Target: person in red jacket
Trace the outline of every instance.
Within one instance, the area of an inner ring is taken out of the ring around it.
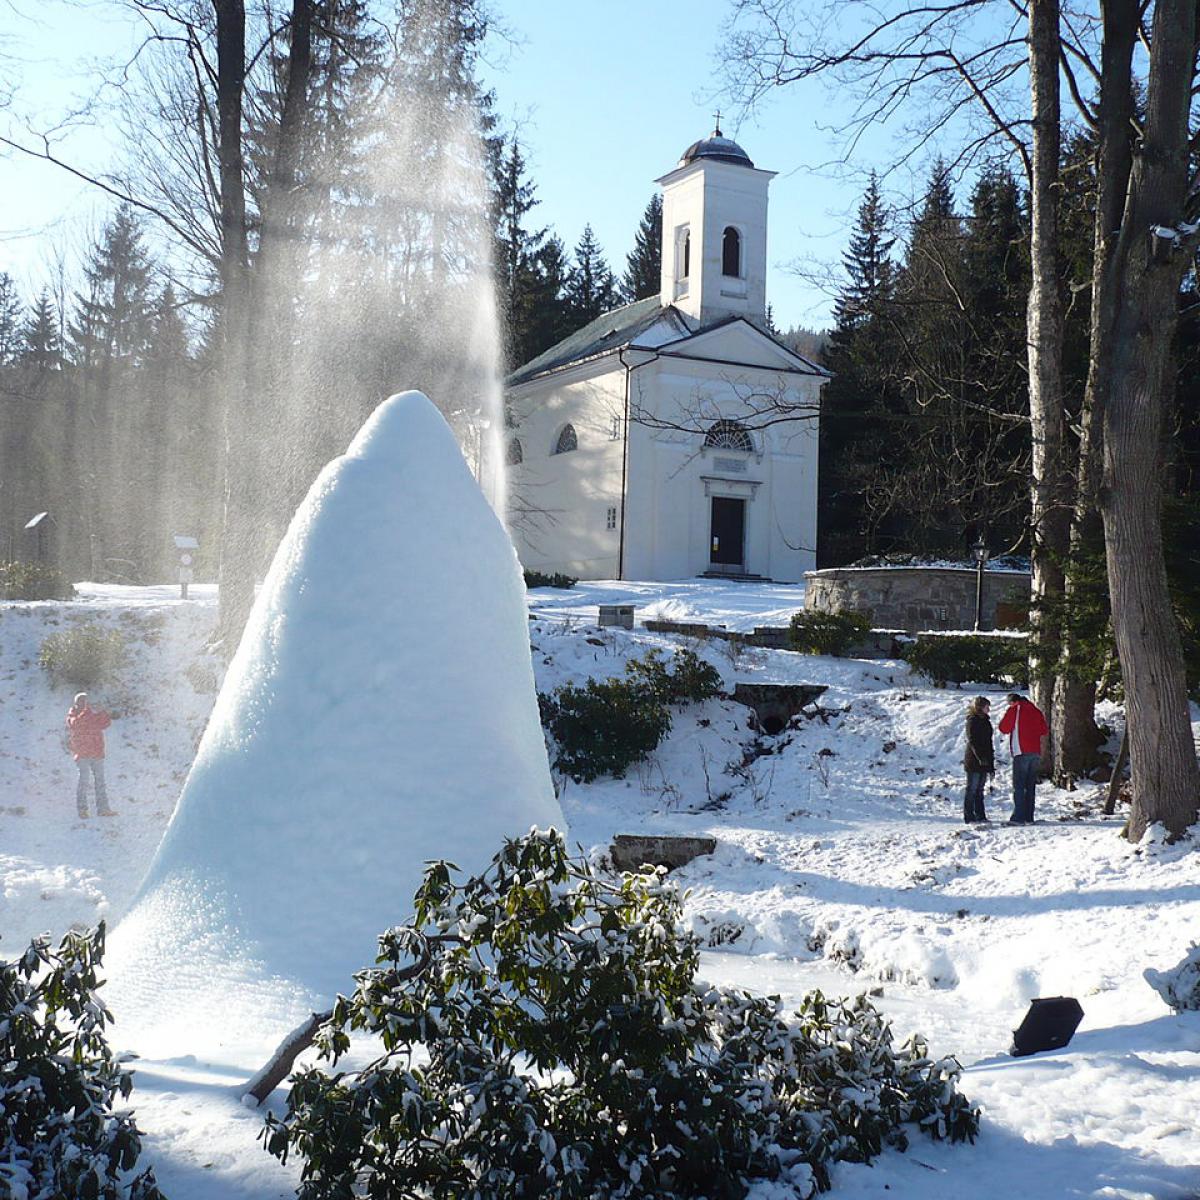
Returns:
[[[111,816],[116,814],[108,804],[104,774],[105,745],[103,731],[111,725],[111,718],[108,712],[90,707],[86,693],[77,693],[66,718],[68,733],[68,748],[73,755],[78,767],[78,778],[76,798],[79,817],[88,818],[87,795],[87,780],[90,773],[94,785],[97,814],[103,816]]]
[[[1012,758],[1013,795],[1013,812],[1008,824],[1021,825],[1033,823],[1036,783],[1044,740],[1049,731],[1045,717],[1039,708],[1021,695],[1013,693],[1007,696],[1009,706],[998,725],[999,733],[1009,735]]]

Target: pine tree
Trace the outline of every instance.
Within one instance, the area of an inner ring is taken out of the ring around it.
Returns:
[[[872,170],[864,197],[859,206],[856,227],[842,261],[848,282],[836,301],[834,312],[838,330],[842,336],[867,322],[883,302],[890,298],[894,283],[894,268],[889,255],[895,241],[889,230],[889,214],[883,199],[876,173]]]
[[[43,288],[21,331],[21,345],[18,356],[20,361],[38,371],[56,370],[62,363],[62,350],[59,340],[57,316],[48,289]]]
[[[819,498],[818,560],[821,565],[842,565],[879,548],[868,502],[885,446],[895,428],[888,419],[900,406],[893,374],[896,351],[894,332],[896,270],[889,255],[895,239],[876,176],[871,175],[843,261],[846,280],[834,306],[836,322],[826,349],[826,363],[833,375],[821,398]]]
[[[504,358],[507,369],[514,369],[543,351],[569,331],[563,296],[565,273],[562,245],[555,237],[547,241],[547,228],[527,229],[525,219],[536,205],[535,186],[528,178],[525,161],[518,140],[512,136],[504,141],[507,148],[500,158],[494,186],[496,233],[495,265],[501,321],[504,334]]]
[[[134,366],[144,357],[149,342],[152,268],[142,243],[141,223],[129,207],[122,205],[105,226],[84,267],[88,290],[76,294],[76,316],[70,327],[73,356],[78,364],[85,367],[97,365],[106,370],[114,361]]]
[[[578,329],[617,305],[617,284],[591,228],[588,223],[574,251],[574,261],[568,274],[566,285],[566,298],[572,324]]]
[[[529,274],[530,287],[526,294],[528,313],[523,325],[525,342],[519,347],[518,363],[528,361],[569,335],[574,330],[572,313],[566,298],[569,271],[565,249],[559,237],[550,237],[538,251]]]
[[[0,272],[0,367],[12,364],[18,356],[21,346],[22,312],[23,306],[11,276],[4,272]]]
[[[662,195],[657,191],[648,203],[640,221],[636,235],[634,248],[628,257],[622,285],[625,302],[633,302],[660,294],[661,283],[662,229]]]

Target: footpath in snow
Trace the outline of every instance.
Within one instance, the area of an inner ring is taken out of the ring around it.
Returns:
[[[674,584],[599,584],[529,593],[531,656],[539,690],[621,672],[630,657],[687,644],[719,669],[725,681],[824,683],[820,715],[798,718],[776,738],[758,736],[742,706],[717,700],[676,713],[673,730],[653,757],[621,779],[562,785],[560,797],[573,839],[600,856],[615,833],[703,833],[717,838],[717,851],[676,873],[688,896],[686,918],[707,945],[702,971],[711,979],[794,998],[814,986],[830,992],[873,992],[901,1035],[920,1030],[936,1053],[957,1053],[964,1065],[963,1090],[984,1112],[976,1147],[947,1147],[915,1138],[909,1154],[887,1153],[871,1167],[839,1166],[834,1195],[854,1197],[1182,1200],[1200,1195],[1200,1142],[1194,1108],[1200,1085],[1200,1013],[1174,1015],[1141,977],[1143,969],[1171,967],[1200,936],[1200,855],[1194,845],[1131,847],[1119,837],[1121,818],[1103,818],[1096,784],[1069,793],[1039,788],[1037,826],[967,828],[960,821],[963,706],[974,692],[928,688],[900,662],[835,660],[595,627],[596,604],[634,602],[645,615],[739,627],[785,623],[799,591],[694,580]],[[211,592],[183,605],[166,589],[85,588],[78,603],[0,606],[0,953],[15,954],[30,934],[122,917],[156,848],[213,700],[213,668],[202,649],[216,614]],[[168,1055],[139,1061],[133,1101],[164,1191],[173,1200],[261,1200],[293,1194],[299,1170],[270,1159],[256,1140],[262,1116],[238,1103],[247,1076],[261,1064],[236,1053],[198,1057],[184,1040]],[[50,687],[35,662],[45,634],[81,618],[126,630],[131,663],[100,699],[123,712],[109,736],[109,788],[120,815],[108,823],[77,821],[72,770],[58,735],[69,691]],[[1058,994],[1078,996],[1086,1016],[1073,1042],[1060,1052],[1012,1060],[1007,1045],[1030,997]],[[1007,757],[1001,752],[988,816],[1007,818]],[[123,1047],[119,1011],[112,1041]],[[276,891],[261,903],[287,904]]]

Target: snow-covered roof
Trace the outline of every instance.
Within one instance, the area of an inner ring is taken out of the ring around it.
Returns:
[[[549,372],[632,344],[661,321],[668,327],[661,335],[654,336],[646,343],[652,346],[687,335],[689,331],[684,315],[672,306],[663,307],[657,295],[606,312],[510,374],[504,383],[512,388]]]
[[[740,316],[729,315],[701,325],[672,305],[663,306],[657,295],[606,312],[509,375],[504,382],[506,387],[513,388],[558,370],[631,346],[654,350],[673,348],[726,326],[740,323],[778,347],[801,365],[796,369],[803,373],[829,375],[828,371],[785,345],[759,325]]]

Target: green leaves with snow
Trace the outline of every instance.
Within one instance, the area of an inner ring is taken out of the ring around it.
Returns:
[[[0,1196],[80,1200],[163,1200],[150,1169],[130,1179],[141,1153],[140,1135],[130,1112],[114,1109],[114,1102],[129,1098],[133,1077],[116,1063],[103,1034],[111,1015],[95,994],[104,943],[104,923],[93,931],[68,934],[55,952],[45,937],[34,939],[19,960],[0,963]]]
[[[534,833],[506,844],[484,873],[458,884],[446,863],[432,864],[417,895],[415,920],[382,935],[377,967],[358,973],[354,995],[340,998],[317,1040],[323,1058],[335,1066],[356,1032],[377,1035],[384,1052],[357,1072],[304,1069],[295,1076],[286,1117],[269,1119],[263,1137],[273,1155],[304,1159],[301,1200],[338,1196],[580,1200],[643,1200],[663,1196],[740,1200],[754,1179],[782,1180],[803,1197],[829,1186],[829,1165],[838,1160],[867,1161],[887,1145],[904,1147],[909,1122],[935,1137],[974,1139],[979,1116],[956,1090],[957,1062],[931,1060],[917,1040],[896,1049],[886,1022],[866,1000],[831,1001],[813,992],[796,1015],[783,1015],[778,1000],[698,983],[699,941],[680,929],[680,895],[657,873],[602,878],[586,862],[570,858],[559,833]]]

